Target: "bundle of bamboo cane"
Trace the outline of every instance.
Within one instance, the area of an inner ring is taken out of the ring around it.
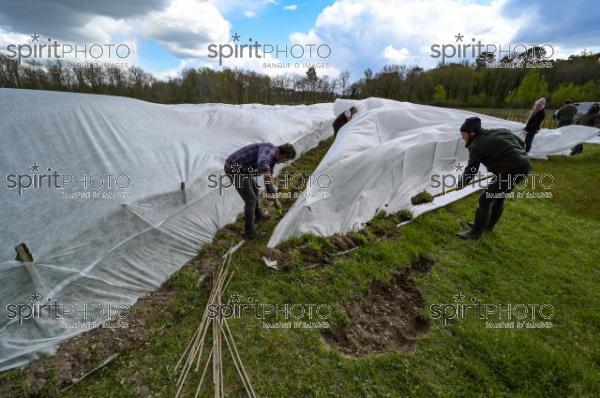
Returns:
[[[248,397],[255,398],[256,396],[247,373],[240,358],[231,330],[226,319],[221,316],[222,295],[225,291],[234,273],[229,268],[232,256],[235,252],[244,242],[243,240],[228,251],[223,257],[223,262],[213,276],[213,286],[199,325],[186,347],[175,367],[175,371],[181,370],[177,383],[177,389],[176,398],[180,396],[192,368],[195,373],[199,371],[205,349],[207,336],[212,330],[212,343],[209,351],[204,360],[205,362],[196,391],[195,397],[199,396],[209,366],[212,358],[212,371],[214,398],[224,398],[222,343],[224,339],[234,365]],[[209,308],[216,305],[219,309],[217,316],[209,316]]]

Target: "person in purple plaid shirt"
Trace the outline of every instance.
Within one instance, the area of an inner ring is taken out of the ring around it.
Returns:
[[[244,147],[230,155],[225,162],[224,168],[225,172],[232,180],[237,191],[245,203],[244,213],[245,219],[245,228],[244,237],[248,239],[254,239],[265,234],[256,232],[254,220],[260,221],[268,218],[267,214],[262,211],[259,204],[259,190],[255,177],[262,173],[264,178],[266,191],[270,194],[274,194],[273,171],[275,164],[289,161],[297,155],[293,146],[288,143],[278,146],[271,143],[255,143]],[[276,205],[279,204],[275,197]]]

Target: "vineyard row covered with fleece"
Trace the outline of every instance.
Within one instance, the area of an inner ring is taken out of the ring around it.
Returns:
[[[58,174],[59,188],[43,184],[10,188],[10,182],[0,191],[4,226],[0,233],[2,303],[32,305],[31,294],[40,294],[36,303],[95,303],[105,308],[134,304],[139,297],[157,288],[197,252],[223,225],[233,222],[244,206],[234,189],[219,190],[209,187],[209,176],[222,174],[223,161],[230,153],[252,142],[269,141],[277,145],[290,141],[301,155],[332,134],[333,117],[354,104],[360,111],[342,130],[313,175],[329,175],[328,195],[318,195],[319,186],[311,185],[277,226],[268,244],[274,246],[290,237],[309,232],[324,236],[359,229],[380,210],[390,213],[409,208],[416,215],[451,202],[471,193],[475,187],[444,196],[429,204],[411,207],[410,197],[431,185],[431,174],[458,173],[455,164],[466,164],[467,154],[457,131],[464,118],[474,113],[373,98],[360,101],[337,100],[335,104],[301,106],[229,105],[219,104],[187,105],[161,105],[119,97],[37,91],[0,89],[0,134],[4,144],[0,161],[3,174],[25,183],[36,176]],[[0,317],[0,371],[23,365],[44,354],[52,354],[61,342],[87,329],[65,327],[66,323],[80,321],[78,312],[66,313],[62,322],[43,316],[20,320]],[[540,132],[535,140],[531,156],[542,157],[563,151],[598,134],[596,130],[576,125]],[[521,135],[522,124],[481,115],[484,127],[504,127]],[[14,260],[14,247],[23,241],[31,249],[35,262],[23,263]],[[100,198],[87,198],[81,194],[91,190],[91,184],[95,190],[111,194]]]

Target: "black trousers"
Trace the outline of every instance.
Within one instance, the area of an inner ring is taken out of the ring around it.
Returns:
[[[579,144],[578,144],[571,149],[571,155],[574,155],[579,154],[583,152],[583,144],[581,143]]]
[[[530,151],[534,137],[538,132],[538,130],[534,130],[536,131],[528,131],[526,132],[525,143],[526,146],[525,149],[527,153]]]
[[[247,234],[253,234],[256,232],[254,223],[254,219],[262,217],[263,213],[259,205],[259,188],[255,178],[255,176],[243,173],[235,172],[232,169],[228,164],[225,164],[224,169],[225,173],[232,179],[235,188],[238,193],[244,202],[245,232]]]
[[[492,211],[492,219],[494,224],[497,222],[504,208],[505,195],[509,193],[514,189],[516,185],[523,181],[528,175],[531,170],[531,165],[528,163],[516,168],[512,171],[507,173],[501,173],[495,174],[492,178],[492,180],[480,196],[479,201],[479,207],[482,211],[487,212]]]

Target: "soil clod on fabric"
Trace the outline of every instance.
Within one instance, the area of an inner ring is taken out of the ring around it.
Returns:
[[[418,205],[433,202],[434,198],[431,194],[425,191],[420,192],[411,198],[411,204],[414,206]]]
[[[424,274],[429,271],[435,262],[434,258],[428,255],[418,255],[404,271],[395,273],[389,282],[376,281],[372,283],[365,295],[358,301],[352,303],[345,308],[350,320],[349,324],[335,326],[323,332],[326,342],[347,355],[360,357],[370,353],[381,353],[399,350],[410,351],[415,347],[419,340],[429,329],[429,321],[424,317],[423,312],[425,300],[415,284],[414,276]]]

